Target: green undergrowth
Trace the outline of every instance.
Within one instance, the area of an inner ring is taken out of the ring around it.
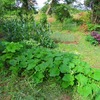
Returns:
[[[36,42],[41,44],[39,45],[49,48],[55,48],[56,46],[55,42],[50,38],[51,33],[52,35],[52,29],[51,31],[50,26],[48,22],[47,21],[47,16],[44,14],[43,13],[38,21],[37,22],[34,18],[34,15],[32,14],[33,15],[29,14],[27,15],[22,13],[21,16],[19,16],[16,18],[9,17],[9,19],[5,18],[7,17],[2,18],[2,20],[0,26],[0,33],[2,33],[4,39],[10,42],[18,42],[24,40],[28,40],[32,39],[36,41],[38,41]]]
[[[86,41],[91,42],[89,43],[95,46],[99,45],[98,41],[93,37],[90,35],[89,35],[86,37]]]
[[[18,43],[10,42],[2,42],[1,44],[2,49],[0,55],[0,70],[3,71],[12,77],[12,79],[16,79],[18,77],[28,77],[30,81],[31,80],[34,85],[37,85],[49,79],[50,78],[54,79],[56,78],[55,82],[61,85],[61,87],[65,88],[72,87],[70,88],[76,87],[77,92],[84,97],[88,97],[89,96],[91,100],[99,100],[100,92],[100,70],[97,70],[90,67],[86,62],[82,61],[80,56],[72,53],[62,52],[56,51],[41,47],[35,44],[31,44],[27,42],[23,41],[25,42],[16,42]]]

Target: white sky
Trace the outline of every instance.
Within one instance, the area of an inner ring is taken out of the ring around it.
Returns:
[[[40,8],[44,6],[44,3],[48,0],[36,0],[38,4],[39,9]],[[84,0],[76,0],[82,3],[83,5]]]
[[[44,3],[48,0],[36,0],[38,4],[39,9],[40,8],[44,6]]]

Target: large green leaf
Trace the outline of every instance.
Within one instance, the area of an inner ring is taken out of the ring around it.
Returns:
[[[78,93],[81,94],[81,95],[86,97],[92,94],[92,90],[91,86],[87,84],[86,86],[82,87],[78,86],[77,89]]]
[[[20,62],[20,64],[18,66],[21,68],[26,68],[27,66],[27,62],[22,62],[24,61]]]
[[[68,58],[63,58],[63,64],[65,65],[69,64],[70,59],[67,57]]]
[[[71,71],[71,69],[69,68],[70,67],[65,64],[62,64],[59,68],[62,74],[63,73],[70,73]]]
[[[85,68],[81,67],[81,65],[76,66],[73,70],[75,71],[73,72],[79,73],[83,73],[83,69]]]
[[[98,94],[95,98],[95,100],[100,100],[100,94]]]
[[[73,63],[69,63],[69,65],[68,65],[71,69],[75,68],[75,64]]]
[[[33,70],[31,69],[35,68],[36,64],[33,62],[32,62],[28,64],[27,69],[28,70]]]
[[[23,45],[19,43],[10,42],[12,43],[9,43],[6,47],[6,49],[2,52],[6,53],[4,52],[12,52],[13,53],[17,51],[15,50],[21,50],[19,49],[23,47]]]
[[[50,72],[50,76],[55,77],[55,76],[59,76],[60,73],[60,69],[59,71],[58,67],[53,67],[48,71]]]
[[[78,84],[83,86],[87,84],[88,82],[88,78],[82,74],[79,74],[75,76],[76,80],[77,78]]]
[[[91,68],[84,68],[83,73],[86,75],[90,76],[92,73],[92,72]]]
[[[1,56],[1,60],[4,61],[7,59],[11,59],[13,55],[13,54],[8,53],[6,54],[5,54]]]
[[[61,85],[63,88],[68,88],[69,86],[74,84],[74,82],[67,82],[63,81]]]
[[[63,80],[62,84],[61,84],[63,88],[66,88],[70,86],[74,85],[74,76],[70,74],[65,74],[63,78],[61,79]]]
[[[35,67],[35,70],[38,71],[44,72],[48,66],[47,65],[47,64],[43,62],[43,63],[40,64]]]
[[[75,65],[79,66],[81,62],[80,59],[73,59],[72,61]]]
[[[52,68],[54,65],[52,57],[51,60],[49,57],[48,61],[46,61],[47,66],[50,68]]]
[[[67,82],[71,82],[72,81],[73,83],[74,79],[74,76],[70,74],[65,74],[62,79],[63,81]]]
[[[62,57],[56,57],[54,61],[54,65],[56,66],[60,66],[60,65],[62,62]]]
[[[9,64],[13,66],[16,66],[18,63],[19,62],[15,59],[13,59],[9,61]]]
[[[33,79],[35,83],[36,84],[41,83],[43,80],[44,76],[42,72],[38,72],[33,75]]]
[[[93,76],[92,74],[92,78],[98,81],[100,81],[100,70],[98,69],[99,70],[95,70]]]
[[[99,88],[98,84],[96,84],[93,82],[89,85],[91,85],[93,92],[93,93],[97,94],[100,90],[100,86]]]

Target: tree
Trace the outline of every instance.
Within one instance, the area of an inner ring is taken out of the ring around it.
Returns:
[[[19,6],[22,2],[23,4],[23,8],[27,10],[32,6],[35,6],[33,5],[37,4],[36,0],[15,0],[17,5]]]
[[[92,12],[91,19],[93,23],[97,23],[100,24],[100,0],[85,0],[85,2],[84,2],[86,6],[91,8]]]
[[[55,5],[55,8],[57,4],[61,1],[63,0],[60,0],[48,0],[48,2],[50,2],[49,6],[46,12],[46,14],[51,14],[51,10]],[[64,0],[63,1],[64,3],[69,4],[73,3],[73,2],[77,0]]]

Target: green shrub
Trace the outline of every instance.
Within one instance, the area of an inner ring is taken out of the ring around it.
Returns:
[[[21,20],[15,19],[11,19],[9,20],[5,20],[2,25],[1,28],[2,26],[2,30],[5,35],[5,36],[7,40],[8,41],[12,41],[17,42],[25,39],[29,39],[30,37],[30,36],[32,29],[32,25],[31,23],[31,27],[28,22],[24,20],[23,21]]]
[[[92,45],[96,45],[95,46],[99,44],[97,40],[93,37],[90,35],[89,34],[86,38],[86,41],[90,42]]]
[[[100,25],[98,24],[87,23],[88,29],[88,31],[100,31]]]
[[[5,48],[5,44],[3,44],[0,40],[0,53],[2,53],[2,52]]]
[[[35,46],[34,46],[31,48],[26,48],[26,49],[23,47],[25,46],[20,43],[16,43],[12,42],[13,43],[7,43],[6,47],[0,55],[0,68],[8,67],[4,70],[8,70],[9,73],[11,73],[11,75],[20,76],[29,76],[31,81],[32,79],[34,84],[38,84],[48,79],[49,77],[58,79],[59,82],[63,88],[66,88],[76,86],[77,88],[77,92],[83,96],[88,97],[86,96],[91,96],[92,99],[99,95],[100,89],[100,70],[91,68],[87,63],[81,60],[79,56],[74,54],[62,52],[54,51],[46,48]]]
[[[47,22],[47,16],[44,14],[43,13],[39,22],[34,21],[34,17],[30,15],[27,15],[23,14],[22,13],[21,18],[17,19],[19,18],[15,19],[14,17],[14,19],[4,20],[2,24],[0,26],[2,30],[2,33],[6,34],[5,35],[6,40],[12,42],[10,41],[16,42],[24,40],[29,40],[31,38],[35,39],[38,43],[41,43],[39,44],[45,47],[52,48],[54,48],[56,46],[54,42],[50,37],[51,32],[50,27],[50,26]]]
[[[34,40],[38,41],[40,44],[41,45],[45,47],[51,48],[55,48],[56,46],[56,45],[52,39],[51,40],[50,36],[52,32],[50,28],[50,26],[47,21],[47,16],[44,14],[42,14],[42,15],[39,22],[37,23],[36,24],[34,28],[34,32],[35,32],[33,35]]]

